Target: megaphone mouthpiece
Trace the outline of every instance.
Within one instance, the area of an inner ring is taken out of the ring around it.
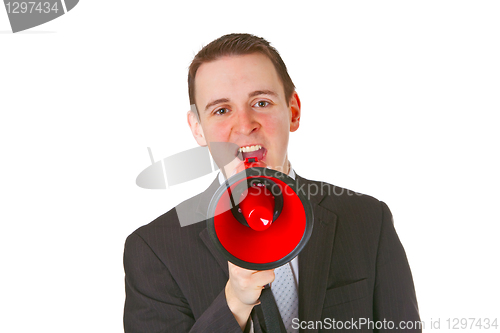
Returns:
[[[271,226],[273,220],[275,205],[275,199],[272,193],[264,186],[257,186],[255,185],[248,188],[245,199],[242,200],[239,207],[244,218],[248,226],[254,230],[259,231],[265,230]]]

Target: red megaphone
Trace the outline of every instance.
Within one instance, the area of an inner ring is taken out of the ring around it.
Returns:
[[[256,158],[246,158],[244,170],[225,181],[215,193],[208,208],[207,226],[211,240],[220,252],[231,262],[241,267],[256,270],[263,270],[276,268],[291,260],[303,249],[310,237],[313,226],[313,215],[311,206],[304,193],[295,190],[297,184],[292,178],[278,171],[254,166],[260,164]]]

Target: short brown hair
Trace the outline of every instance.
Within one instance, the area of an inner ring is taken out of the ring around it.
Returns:
[[[195,56],[189,68],[188,77],[188,85],[190,104],[195,104],[195,78],[198,68],[204,63],[216,60],[224,56],[235,55],[245,55],[255,53],[260,53],[266,55],[272,62],[283,84],[286,101],[288,103],[295,89],[295,87],[288,73],[285,65],[277,50],[267,41],[263,38],[248,34],[229,34],[221,37],[204,46]]]

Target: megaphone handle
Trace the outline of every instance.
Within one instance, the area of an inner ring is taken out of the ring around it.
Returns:
[[[273,333],[286,333],[286,331],[283,324],[271,289],[269,285],[266,285],[264,289],[262,290],[260,298],[262,311],[267,329],[268,332]]]

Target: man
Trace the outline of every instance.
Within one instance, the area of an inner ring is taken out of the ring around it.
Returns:
[[[296,175],[288,160],[287,152],[289,133],[297,130],[300,122],[301,102],[284,64],[276,50],[266,40],[247,34],[230,34],[222,37],[205,46],[195,57],[189,69],[188,84],[192,109],[188,114],[188,124],[197,143],[213,151],[212,142],[232,142],[252,156],[258,156],[261,165],[286,173],[306,188],[315,187],[316,191],[309,196],[314,211],[315,223],[311,238],[292,266],[299,293],[294,302],[298,302],[298,317],[287,330],[314,332],[330,329],[334,320],[345,328],[360,331],[384,331],[383,323],[393,321],[397,329],[401,321],[419,321],[418,309],[411,274],[405,254],[394,229],[390,212],[385,204],[369,196],[359,195],[329,184],[310,181]],[[180,227],[178,212],[185,211],[194,220],[203,220],[212,196],[223,180],[219,177],[206,191],[188,200],[130,235],[126,241],[124,257],[127,296],[125,305],[124,322],[126,332],[216,332],[267,331],[259,299],[264,286],[269,283],[277,283],[274,270],[250,271],[227,262],[211,243],[204,222]],[[229,176],[243,170],[243,163],[237,158],[224,167],[224,173]]]

